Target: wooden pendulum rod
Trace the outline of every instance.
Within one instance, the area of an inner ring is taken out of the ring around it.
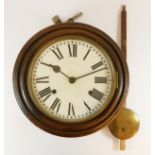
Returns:
[[[126,6],[124,5],[122,6],[121,17],[121,49],[123,56],[124,54],[125,59],[127,59],[127,17]],[[125,140],[121,140],[120,138],[120,150],[125,150],[125,146],[126,148],[125,144]],[[124,107],[126,107],[126,103],[124,103]]]
[[[127,54],[127,17],[126,6],[124,5],[122,6],[121,19],[121,49],[123,53],[123,54],[125,57],[126,60]]]

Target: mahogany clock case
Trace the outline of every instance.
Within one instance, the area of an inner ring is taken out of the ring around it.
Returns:
[[[120,49],[116,43],[106,34],[100,30],[94,27],[84,24],[80,23],[76,23],[62,23],[52,26],[47,27],[36,34],[27,42],[20,52],[18,56],[14,67],[13,76],[13,85],[15,96],[20,107],[29,120],[33,122],[37,126],[42,129],[52,134],[53,134],[65,137],[75,137],[87,135],[92,133],[100,129],[111,122],[116,116],[119,112],[123,106],[127,94],[128,88],[129,78],[127,65],[124,57]],[[61,122],[50,118],[41,112],[35,105],[28,92],[26,79],[27,79],[29,65],[33,57],[41,46],[45,45],[49,41],[55,39],[65,36],[69,36],[71,35],[78,36],[82,36],[89,39],[94,41],[104,48],[111,59],[118,74],[118,85],[113,97],[110,103],[99,115],[95,117],[90,120],[84,122],[68,123]]]

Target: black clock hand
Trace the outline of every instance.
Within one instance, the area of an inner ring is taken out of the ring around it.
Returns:
[[[70,77],[63,72],[62,72],[60,67],[57,65],[48,64],[43,62],[39,62],[44,65],[52,68],[55,73],[60,73],[69,79]]]
[[[75,78],[76,80],[90,75],[93,74],[102,70],[109,69],[106,67],[99,69],[92,72],[87,73],[83,75],[79,76]]]

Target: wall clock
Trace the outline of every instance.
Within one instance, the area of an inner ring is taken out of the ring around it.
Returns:
[[[90,134],[109,124],[117,115],[123,107],[123,103],[126,97],[128,89],[128,83],[129,79],[128,74],[128,70],[125,58],[121,53],[121,51],[117,44],[104,32],[96,28],[86,24],[74,22],[74,19],[80,15],[77,15],[66,22],[62,23],[58,17],[54,17],[55,24],[40,31],[31,38],[23,47],[19,54],[14,67],[13,78],[13,85],[16,98],[21,109],[24,113],[35,125],[49,133],[65,137],[76,137]]]

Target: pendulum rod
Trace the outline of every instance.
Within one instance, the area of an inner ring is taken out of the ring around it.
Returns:
[[[124,5],[122,6],[121,17],[121,46],[122,56],[123,54],[126,60],[127,58],[127,17],[126,6]],[[125,146],[126,148],[125,144],[125,140],[121,140],[120,138],[120,150],[125,150]],[[124,103],[124,107],[126,107],[126,103]]]
[[[124,5],[122,6],[121,19],[121,52],[122,50],[124,57],[125,55],[125,60],[127,56],[127,17],[126,6]]]

